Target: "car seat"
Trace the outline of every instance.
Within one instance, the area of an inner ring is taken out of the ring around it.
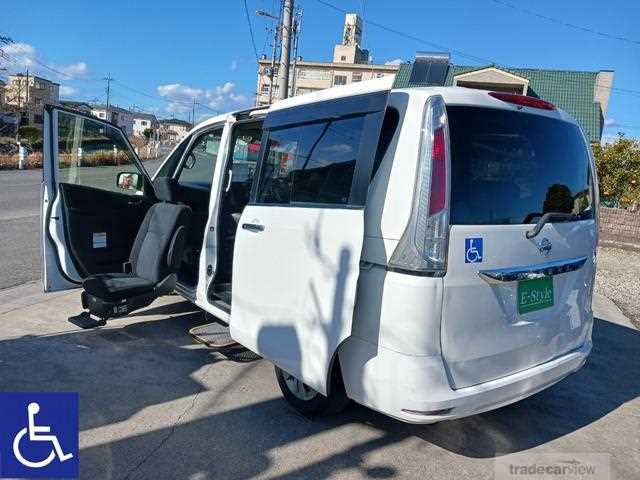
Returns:
[[[83,282],[83,291],[81,295],[82,306],[89,311],[75,317],[68,318],[71,322],[84,328],[105,324],[107,319],[126,315],[135,310],[147,306],[160,296],[171,293],[175,287],[176,275],[181,263],[192,214],[190,207],[177,203],[177,179],[161,177],[154,181],[154,191],[159,202],[153,205],[147,212],[135,238],[128,262],[124,264],[123,272],[106,273],[89,276]],[[91,320],[91,314],[99,318],[98,322]]]

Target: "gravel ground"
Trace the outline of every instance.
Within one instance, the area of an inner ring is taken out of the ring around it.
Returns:
[[[631,251],[608,247],[600,247],[598,254],[598,266],[595,285],[595,291],[604,295],[616,303],[619,308],[630,318],[636,327],[640,329],[640,252]]]

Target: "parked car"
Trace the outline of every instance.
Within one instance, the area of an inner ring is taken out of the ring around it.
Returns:
[[[233,339],[275,364],[278,382],[286,399],[302,413],[314,415],[338,411],[349,399],[406,422],[428,423],[471,415],[512,403],[546,388],[581,368],[590,352],[593,317],[591,307],[597,240],[597,188],[594,164],[587,141],[575,120],[549,103],[525,96],[452,87],[392,89],[389,78],[330,89],[281,101],[270,107],[220,115],[199,125],[175,148],[151,180],[129,147],[127,161],[97,169],[68,166],[59,155],[73,156],[87,129],[87,136],[104,135],[122,152],[128,147],[120,131],[104,122],[56,107],[47,108],[45,123],[61,141],[57,149],[47,148],[43,188],[44,288],[49,291],[80,287],[88,277],[105,291],[103,296],[92,286],[89,297],[106,302],[109,317],[127,313],[138,304],[127,299],[149,294],[156,285],[141,274],[139,254],[130,273],[117,273],[126,262],[143,218],[158,200],[152,184],[163,184],[162,203],[187,205],[193,217],[179,265],[163,281],[175,277],[175,288],[182,296],[228,324]],[[163,260],[174,226],[167,232],[146,233],[133,249],[156,248],[147,261]],[[122,172],[139,174],[141,182],[130,180],[124,190],[115,181]]]

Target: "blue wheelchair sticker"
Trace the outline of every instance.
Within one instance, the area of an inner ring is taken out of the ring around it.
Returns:
[[[479,263],[483,261],[483,238],[465,238],[465,263]]]
[[[32,478],[37,477],[60,478],[77,478],[79,474],[79,457],[78,393],[4,393],[0,392],[0,477],[13,477]]]

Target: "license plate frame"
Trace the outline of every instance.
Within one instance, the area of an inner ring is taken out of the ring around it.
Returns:
[[[554,303],[554,284],[552,276],[545,276],[540,278],[527,280],[518,281],[517,290],[517,303],[518,313],[521,315],[553,307]]]

